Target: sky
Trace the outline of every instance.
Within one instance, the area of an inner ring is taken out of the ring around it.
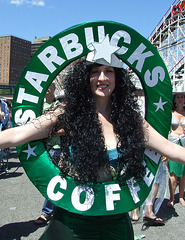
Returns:
[[[153,1],[149,0],[104,0],[66,0],[68,1],[60,0],[0,0],[0,36],[5,36],[10,35],[33,42],[34,37],[38,38],[46,36],[53,36],[68,28],[86,21],[95,21],[99,20],[113,21],[128,25],[129,26],[134,29],[142,35],[147,38],[155,28],[172,4],[178,1],[170,0],[157,0]]]

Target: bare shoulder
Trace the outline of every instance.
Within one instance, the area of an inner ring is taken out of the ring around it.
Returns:
[[[41,122],[46,120],[50,120],[54,122],[56,122],[59,116],[63,114],[64,114],[65,110],[65,105],[64,103],[60,103],[58,104],[54,107],[51,109],[47,111],[37,119],[41,120]]]

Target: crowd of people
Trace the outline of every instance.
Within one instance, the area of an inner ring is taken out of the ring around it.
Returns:
[[[12,127],[12,101],[2,97],[0,97],[0,131],[2,131],[4,130]],[[2,157],[3,157],[1,154],[0,159],[0,172],[3,171],[4,171],[4,167],[2,163]],[[6,155],[10,153],[10,151],[11,150],[7,149],[4,150],[4,154]],[[6,150],[6,153],[5,151]]]
[[[0,122],[2,130],[9,128],[12,126],[12,101],[10,100],[8,100],[2,97],[0,97]]]
[[[85,59],[75,63],[67,75],[64,82],[65,86],[65,104],[56,103],[55,98],[49,98],[46,93],[46,101],[43,112],[46,112],[36,121],[2,132],[0,136],[0,148],[7,147],[16,146],[32,140],[48,138],[48,134],[55,136],[62,129],[62,134],[60,137],[60,142],[54,143],[53,146],[60,146],[51,148],[51,156],[54,161],[54,153],[60,149],[63,153],[61,158],[57,153],[57,164],[64,175],[74,176],[82,183],[92,182],[94,183],[108,181],[116,177],[117,181],[122,184],[127,175],[131,173],[137,179],[143,176],[145,171],[142,161],[142,148],[148,148],[162,154],[169,162],[170,180],[169,178],[170,196],[169,207],[174,207],[174,198],[175,190],[178,181],[180,186],[179,202],[185,206],[184,195],[184,179],[185,149],[176,145],[183,145],[185,114],[184,106],[185,101],[184,94],[174,94],[174,106],[171,131],[169,135],[169,141],[164,138],[159,134],[141,117],[135,94],[135,88],[131,83],[129,77],[124,69],[93,63],[89,63]],[[100,217],[82,216],[67,211],[51,204],[46,200],[42,210],[42,215],[34,222],[40,226],[51,220],[50,226],[41,238],[46,240],[56,226],[56,221],[52,219],[54,207],[56,216],[63,215],[58,226],[66,235],[68,240],[77,235],[81,239],[89,239],[88,236],[95,235],[104,239],[105,234],[111,235],[115,233],[114,239],[133,239],[133,231],[128,213],[124,213],[111,216]],[[153,207],[157,194],[163,169],[159,167],[159,176],[157,176],[151,193],[147,199],[150,204],[145,203],[145,211],[144,220],[152,225],[164,225],[163,220],[157,217],[153,210]],[[10,126],[8,123],[11,119],[11,107],[1,99],[1,121],[4,129]],[[182,168],[176,172],[176,167],[171,166],[171,160],[179,163]],[[132,220],[136,221],[140,218],[135,211],[135,215],[132,216]],[[49,203],[49,212],[44,211]],[[111,225],[111,229],[107,228],[108,221]],[[53,94],[53,84],[49,90]],[[173,137],[178,138],[177,142],[172,140]],[[135,129],[134,135],[129,129]],[[101,219],[101,223],[98,227],[97,224]],[[114,155],[113,160],[110,155]],[[8,120],[5,121],[6,115]]]

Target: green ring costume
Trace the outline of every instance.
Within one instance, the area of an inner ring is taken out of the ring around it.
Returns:
[[[85,56],[92,51],[92,42],[102,46],[103,52],[108,51],[111,57],[110,49],[114,49],[115,55],[130,67],[136,74],[139,78],[144,89],[146,104],[146,120],[160,133],[167,138],[171,122],[172,90],[170,78],[165,65],[154,46],[146,39],[134,30],[125,25],[116,22],[100,21],[96,22],[86,22],[70,28],[56,35],[40,47],[24,70],[17,85],[13,100],[13,122],[14,126],[24,124],[40,115],[45,94],[49,86],[58,73],[69,64],[80,57]],[[27,175],[43,196],[47,198],[57,206],[53,221],[57,224],[53,228],[54,230],[61,218],[68,224],[70,218],[77,219],[80,223],[92,218],[97,224],[100,218],[107,223],[103,226],[101,231],[111,229],[110,234],[110,239],[114,239],[114,230],[121,229],[120,225],[127,225],[129,236],[127,239],[133,239],[133,234],[128,217],[128,212],[142,205],[151,190],[152,184],[160,162],[161,155],[146,149],[144,152],[144,164],[146,167],[146,174],[141,182],[134,182],[132,178],[128,178],[126,186],[119,186],[118,182],[113,181],[96,184],[89,183],[87,187],[91,189],[90,194],[82,187],[77,185],[71,177],[61,178],[59,168],[53,164],[46,151],[43,141],[34,141],[17,147],[18,156]],[[110,227],[114,222],[118,222],[118,226]],[[116,239],[125,239],[118,236]],[[79,237],[83,240],[83,235]],[[110,223],[107,222],[111,219]]]

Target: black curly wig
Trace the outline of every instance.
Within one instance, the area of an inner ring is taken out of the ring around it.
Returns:
[[[102,131],[101,124],[98,118],[96,111],[94,98],[90,86],[90,72],[93,66],[93,64],[83,60],[72,65],[63,81],[65,89],[65,96],[64,100],[65,104],[63,113],[59,115],[57,123],[54,127],[53,132],[62,127],[65,133],[61,138],[61,157],[60,166],[62,174],[69,174],[74,168],[75,170],[74,178],[76,176],[82,183],[91,182],[96,183],[97,181],[98,169],[103,168],[109,170],[109,161]],[[121,156],[117,162],[117,180],[123,183],[126,178],[134,176],[137,180],[144,175],[145,171],[142,161],[144,143],[143,120],[140,114],[134,87],[125,69],[114,68],[115,70],[116,85],[111,97],[111,113],[110,120],[113,124],[115,134],[118,140],[117,149]]]

